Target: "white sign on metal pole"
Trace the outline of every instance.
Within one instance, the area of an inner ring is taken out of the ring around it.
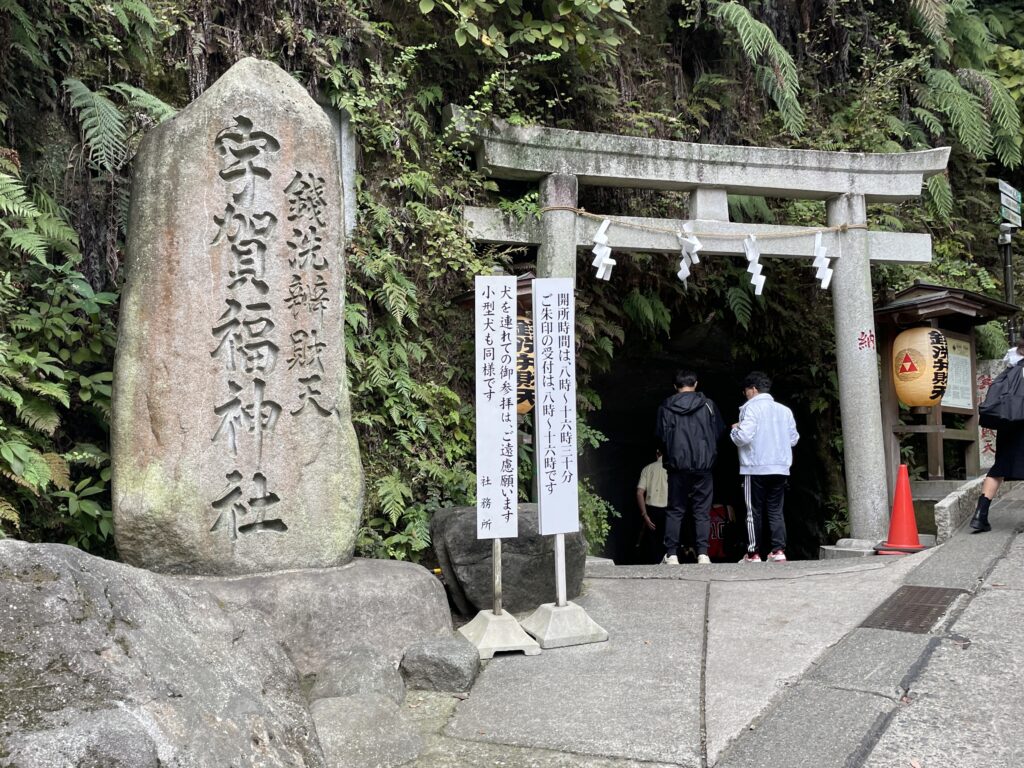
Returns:
[[[1001,194],[1009,196],[1015,199],[1018,203],[1021,202],[1022,198],[1020,191],[1000,179],[998,182],[999,189]]]
[[[1000,179],[998,183],[1000,194],[1000,210],[1001,216],[1004,220],[1017,227],[1021,227],[1021,204],[1022,196],[1020,191]]]
[[[517,505],[517,438],[516,399],[516,278],[500,276],[489,277],[477,276],[475,283],[476,377],[477,539],[515,538],[518,534]]]
[[[533,281],[533,300],[536,402],[535,411],[535,459],[537,463],[539,532],[544,536],[579,531],[576,413],[574,287],[572,278],[538,278]]]

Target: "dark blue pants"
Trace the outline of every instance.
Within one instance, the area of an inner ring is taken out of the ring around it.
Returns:
[[[710,515],[713,493],[713,483],[711,471],[668,470],[668,505],[666,509],[665,546],[667,555],[676,555],[680,542],[680,533],[684,515],[693,514],[696,532],[696,548],[698,554],[707,554],[710,531]]]

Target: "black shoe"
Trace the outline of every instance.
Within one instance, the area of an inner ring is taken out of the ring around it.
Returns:
[[[973,533],[979,533],[991,531],[991,526],[988,520],[988,516],[991,500],[982,495],[978,500],[975,512],[970,522],[970,527]]]

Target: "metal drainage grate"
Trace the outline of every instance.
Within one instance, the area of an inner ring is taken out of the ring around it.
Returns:
[[[910,586],[902,586],[884,602],[862,623],[861,627],[885,629],[923,634],[927,634],[959,595],[966,594],[966,590],[949,588]]]

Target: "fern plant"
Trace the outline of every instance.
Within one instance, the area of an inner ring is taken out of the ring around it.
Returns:
[[[85,439],[105,438],[112,376],[110,370],[115,333],[107,308],[116,300],[114,294],[94,292],[75,267],[80,259],[77,236],[53,200],[37,189],[31,192],[18,175],[18,167],[6,163],[0,171],[0,332],[0,533],[15,533],[30,539],[52,539],[57,529],[67,543],[102,550],[112,530],[106,461],[76,471],[84,456],[105,456],[101,450],[78,445]]]
[[[798,136],[803,132],[806,117],[799,100],[800,85],[796,66],[790,54],[778,41],[768,26],[754,18],[750,11],[738,2],[722,2],[715,0],[710,4],[712,14],[731,28],[738,36],[743,52],[755,68],[758,85],[771,100],[779,111],[785,130],[793,136]]]

